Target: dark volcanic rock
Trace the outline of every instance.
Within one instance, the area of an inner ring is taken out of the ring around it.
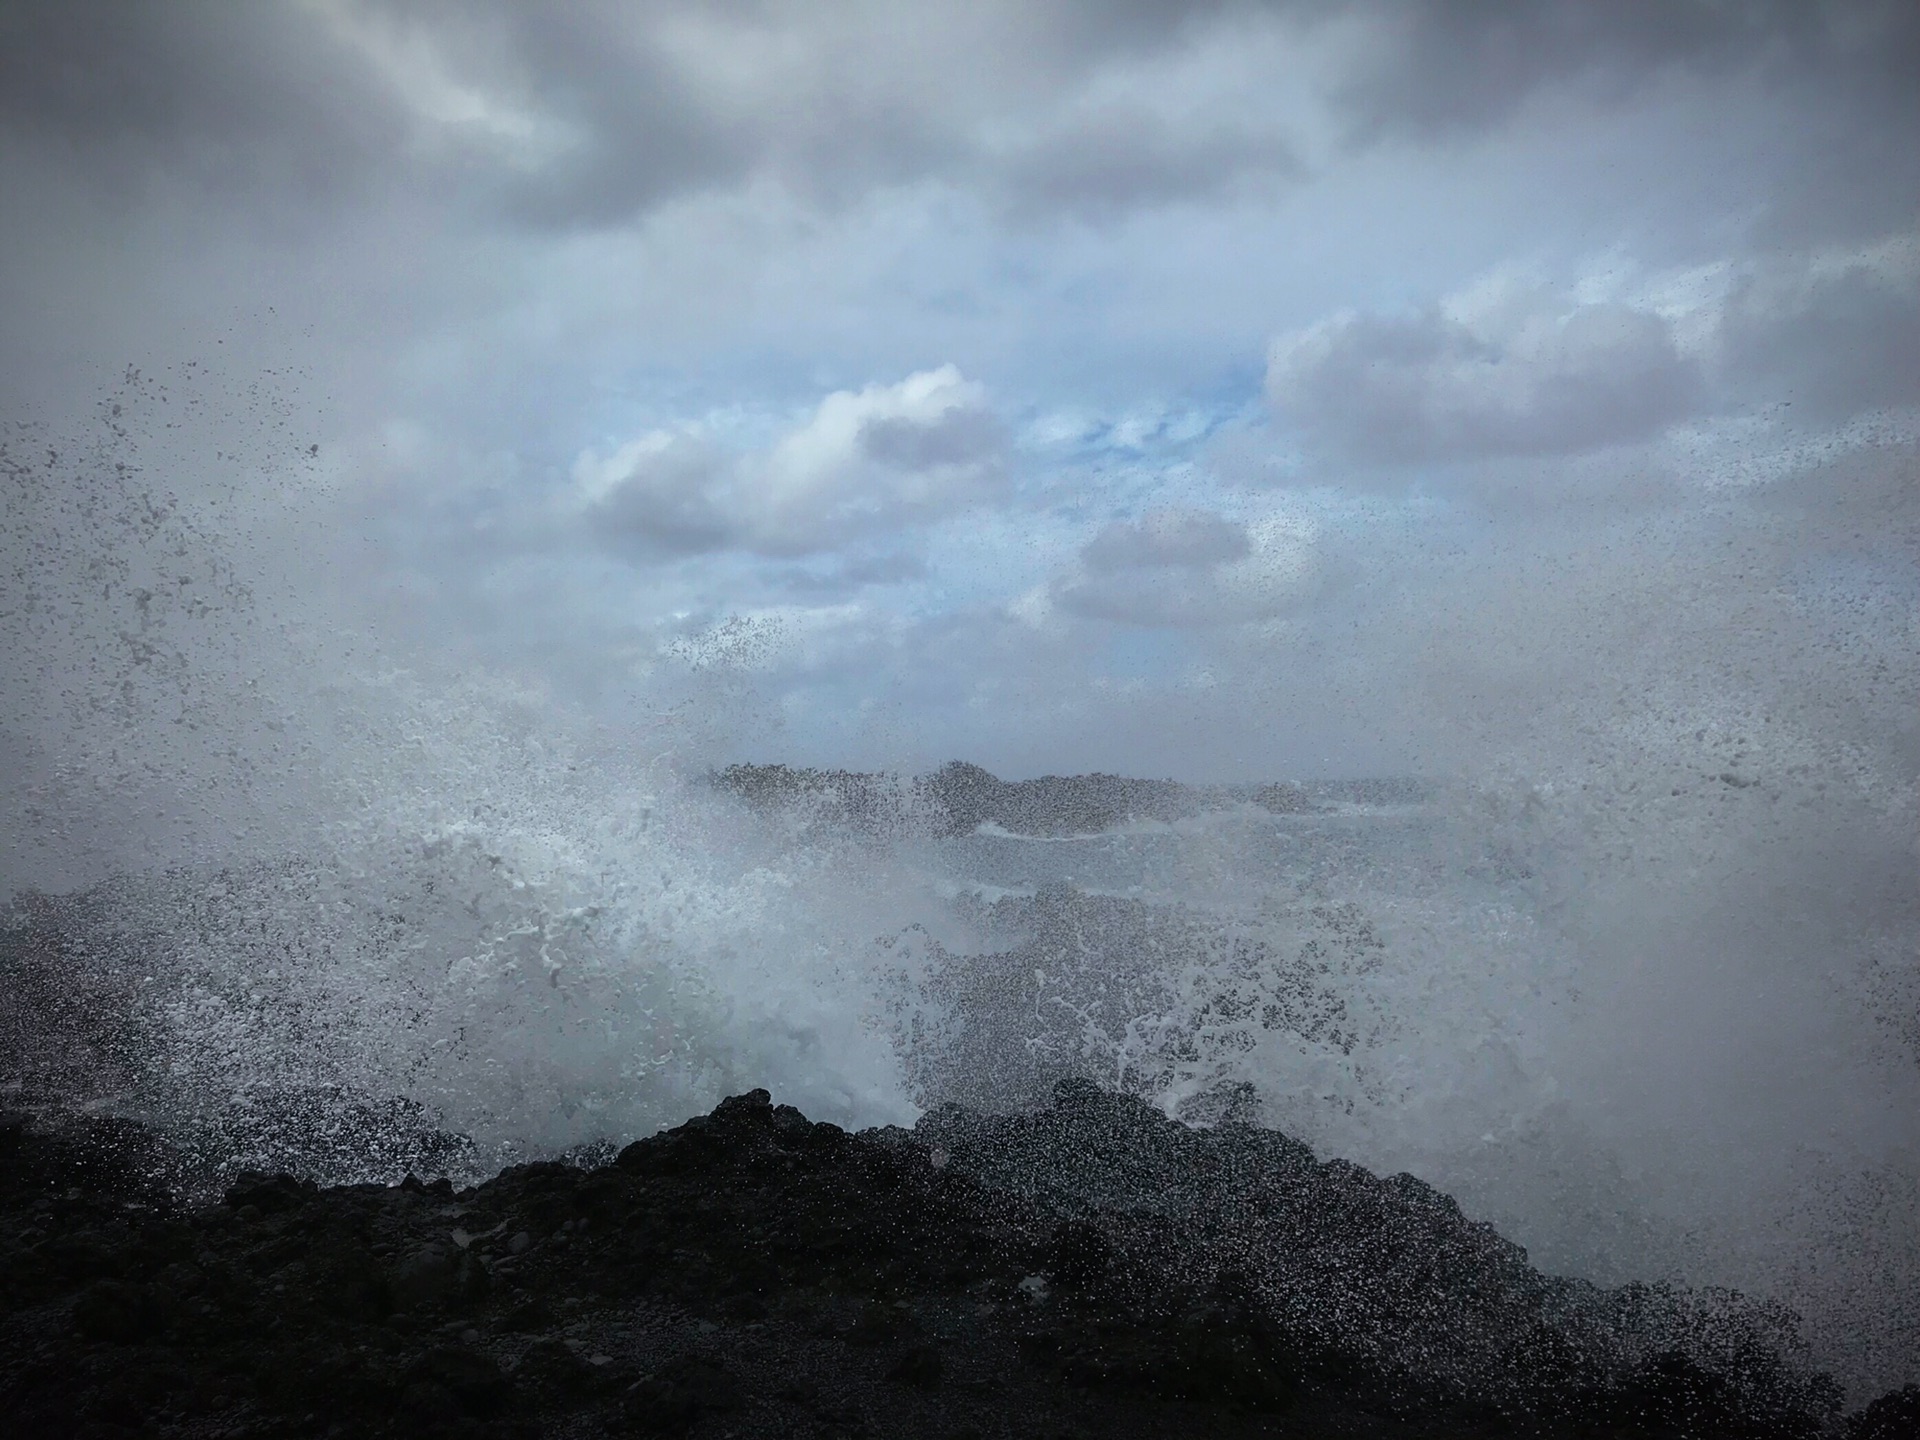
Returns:
[[[1192,1131],[1136,1103],[1070,1084],[1050,1111],[1017,1117],[936,1111],[916,1128],[850,1135],[752,1092],[594,1167],[520,1165],[469,1191],[442,1182],[321,1189],[285,1177],[243,1176],[220,1205],[182,1209],[152,1190],[127,1127],[96,1125],[57,1135],[0,1126],[0,1407],[10,1434],[197,1436],[869,1435],[1813,1436],[1831,1431],[1871,1440],[1908,1433],[1916,1392],[1887,1397],[1837,1430],[1832,1388],[1790,1366],[1757,1315],[1731,1298],[1572,1286],[1533,1272],[1523,1254],[1412,1177],[1379,1178],[1247,1125]]]
[[[1018,835],[1047,836],[1093,833],[1131,822],[1184,820],[1210,811],[1250,804],[1280,815],[1321,810],[1300,786],[1279,782],[1255,785],[1190,785],[1168,779],[1145,779],[1098,773],[1005,781],[976,765],[956,760],[927,775],[905,780],[896,775],[739,763],[708,775],[707,782],[764,814],[782,813],[816,823],[869,834],[894,834],[922,827],[940,836],[966,835],[988,822]]]
[[[1920,1385],[1909,1385],[1876,1400],[1851,1419],[1846,1433],[1849,1440],[1893,1440],[1920,1435]]]
[[[1013,833],[1032,836],[1095,833],[1126,823],[1147,820],[1171,822],[1249,802],[1275,813],[1301,813],[1319,809],[1298,786],[1276,782],[1257,786],[1203,786],[1098,773],[1069,776],[1045,776],[1023,781],[1005,782],[977,765],[956,761],[914,782],[935,817],[935,830],[949,834],[965,834],[988,822]]]
[[[1426,1407],[1441,1395],[1506,1423],[1553,1421],[1623,1427],[1630,1433],[1717,1433],[1809,1433],[1833,1405],[1831,1382],[1789,1366],[1792,1319],[1731,1293],[1702,1294],[1639,1285],[1612,1291],[1539,1273],[1522,1249],[1463,1214],[1453,1199],[1406,1173],[1380,1179],[1345,1160],[1318,1161],[1307,1147],[1281,1134],[1236,1122],[1201,1130],[1170,1121],[1138,1100],[1071,1079],[1060,1083],[1054,1108],[1034,1114],[991,1116],[945,1107],[922,1117],[915,1135],[946,1152],[951,1166],[1052,1213],[1073,1217],[1054,1234],[1048,1274],[1063,1292],[1127,1288],[1119,1277],[1146,1265],[1154,1274],[1135,1304],[1165,1304],[1162,1297],[1207,1292],[1203,1304],[1176,1317],[1174,1334],[1212,1347],[1187,1369],[1216,1368],[1219,1390],[1242,1386],[1249,1375],[1368,1375],[1370,1384]],[[1278,1394],[1286,1386],[1262,1378],[1253,1389]],[[1230,1355],[1225,1336],[1246,1338]]]

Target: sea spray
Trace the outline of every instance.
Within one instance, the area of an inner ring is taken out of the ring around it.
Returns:
[[[862,1122],[905,1115],[890,1051],[856,989],[865,940],[834,931],[830,912],[808,904],[805,857],[785,856],[776,870],[731,843],[709,804],[649,758],[614,752],[591,723],[504,677],[394,656],[367,632],[326,624],[317,595],[289,589],[280,548],[216,528],[221,509],[184,476],[157,475],[136,423],[154,394],[136,385],[111,402],[105,441],[85,447],[16,439],[7,453],[8,648],[39,663],[13,676],[8,699],[10,888],[57,893],[114,876],[84,904],[44,903],[20,911],[15,932],[132,981],[110,1006],[139,1037],[111,1092],[72,1095],[206,1128],[222,1109],[269,1093],[407,1098],[476,1142],[483,1162],[652,1131],[753,1080],[776,1082],[826,1117]],[[305,1161],[339,1179],[328,1156]]]

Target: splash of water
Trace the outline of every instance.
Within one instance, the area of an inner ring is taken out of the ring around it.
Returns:
[[[111,403],[104,441],[79,451],[20,434],[8,446],[6,648],[41,664],[8,694],[10,893],[95,887],[86,902],[15,906],[13,931],[123,981],[111,1002],[142,1050],[117,1093],[81,1097],[192,1125],[263,1094],[402,1096],[477,1143],[482,1161],[651,1131],[750,1084],[774,1083],[824,1117],[860,1122],[908,1115],[890,1048],[858,995],[860,946],[800,898],[808,879],[804,856],[770,867],[664,769],[612,751],[589,723],[498,677],[401,664],[369,635],[324,627],[276,589],[277,552],[215,528],[219,497],[178,492],[128,459],[137,386]]]

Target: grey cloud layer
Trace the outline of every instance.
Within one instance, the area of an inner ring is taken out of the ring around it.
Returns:
[[[1678,422],[1757,408],[1799,406],[1799,419],[1823,424],[1920,402],[1920,246],[1912,236],[1894,236],[1877,248],[1838,259],[1773,256],[1750,262],[1724,295],[1676,316],[1621,302],[1580,302],[1547,289],[1498,284],[1407,315],[1344,314],[1278,338],[1269,356],[1267,394],[1288,425],[1323,455],[1370,465],[1425,465],[1521,456],[1572,455],[1653,439]],[[1678,332],[1683,323],[1698,333],[1683,347]]]
[[[1070,120],[978,165],[986,181],[1019,216],[1065,212],[1095,219],[1107,218],[1133,207],[1221,198],[1254,181],[1277,182],[1301,177],[1305,168],[1286,138],[1272,129],[1242,124],[1178,125],[1141,108],[1109,106]]]
[[[1334,97],[1352,138],[1361,145],[1478,133],[1508,122],[1535,99],[1574,94],[1606,105],[1639,101],[1661,86],[1749,80],[1758,84],[1775,125],[1765,142],[1776,183],[1759,226],[1784,243],[1879,233],[1911,224],[1920,213],[1920,150],[1909,138],[1920,131],[1920,8],[1905,0],[1668,0],[1659,4],[1624,4],[1611,0],[1434,0],[1404,5],[1381,2],[1346,8],[1372,18],[1371,39],[1349,73],[1334,82]]]
[[[205,0],[165,5],[123,5],[104,0],[9,5],[0,11],[0,131],[53,147],[68,163],[102,167],[116,184],[156,171],[182,172],[215,186],[258,183],[285,168],[298,183],[332,185],[363,169],[390,164],[409,139],[409,115],[400,98],[313,12],[297,7],[233,6]]]
[[[1356,126],[1371,134],[1479,127],[1507,117],[1530,96],[1545,87],[1584,83],[1599,94],[1626,95],[1665,73],[1759,69],[1780,83],[1842,77],[1891,101],[1920,66],[1920,16],[1903,0],[1672,0],[1656,5],[1617,4],[1607,0],[1536,0],[1522,5],[1496,0],[1432,0],[1419,4],[1365,6],[1377,18],[1381,40],[1342,88],[1342,99]]]
[[[1237,625],[1274,618],[1297,606],[1312,589],[1314,570],[1312,548],[1300,534],[1270,525],[1257,534],[1243,523],[1196,509],[1161,509],[1135,520],[1108,523],[1081,549],[1078,566],[1056,577],[1047,596],[1052,607],[1075,618],[1150,628],[1201,628]]]
[[[128,176],[171,176],[210,186],[428,186],[542,226],[614,225],[679,196],[772,178],[803,198],[837,200],[874,187],[940,178],[980,189],[1014,210],[1100,212],[1213,194],[1240,172],[1283,173],[1294,164],[1285,140],[1256,128],[1204,119],[1188,128],[1135,103],[1073,105],[1083,83],[1110,62],[1157,53],[1222,4],[982,6],[901,10],[881,3],[829,8],[770,3],[715,8],[680,1],[452,4],[341,0],[315,5],[30,3],[0,14],[0,127],[121,185]]]
[[[1345,315],[1285,338],[1275,345],[1268,374],[1269,392],[1279,409],[1309,437],[1333,452],[1369,462],[1438,462],[1488,455],[1566,453],[1647,437],[1692,412],[1703,386],[1697,366],[1680,354],[1666,324],[1654,315],[1619,305],[1587,304],[1529,314],[1518,323],[1475,324],[1434,309],[1406,317]]]
[[[1900,267],[1879,267],[1860,261],[1810,273],[1805,267],[1777,267],[1745,277],[1726,305],[1722,334],[1729,382],[1758,398],[1795,405],[1806,420],[1839,421],[1868,410],[1920,404],[1920,243],[1913,243]]]
[[[831,201],[928,178],[963,187],[1016,214],[1109,217],[1138,207],[1201,201],[1304,173],[1286,124],[1259,106],[1264,92],[1319,95],[1359,142],[1491,126],[1541,89],[1580,82],[1604,100],[1676,71],[1758,77],[1786,93],[1817,83],[1851,139],[1886,135],[1919,118],[1920,18],[1900,0],[1830,4],[1688,0],[1656,7],[1564,0],[1525,5],[1306,0],[943,6],[654,3],[348,0],[312,5],[118,5],[105,0],[12,4],[0,18],[0,124],[121,182],[130,174],[182,174],[212,185],[426,186],[546,226],[599,226],[620,222],[680,196],[770,179],[802,198]],[[1850,144],[1782,158],[1802,187],[1829,186],[1837,168],[1859,201],[1863,163],[1897,180],[1871,192],[1911,215],[1912,146]],[[1165,68],[1221,37],[1276,68],[1267,85],[1208,96],[1205,83]],[[1312,71],[1278,69],[1341,26],[1367,37]],[[1887,213],[1856,218],[1881,229]]]

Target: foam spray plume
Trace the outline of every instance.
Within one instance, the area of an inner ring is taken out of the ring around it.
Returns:
[[[35,658],[8,693],[10,958],[53,1008],[23,1013],[14,1043],[91,1056],[47,1101],[122,1106],[166,1124],[263,1141],[292,1108],[310,1113],[310,1135],[266,1156],[333,1179],[384,1177],[400,1151],[364,1148],[366,1109],[401,1101],[414,1129],[444,1127],[478,1146],[467,1167],[654,1130],[753,1080],[774,1079],[825,1116],[857,1121],[906,1113],[889,1050],[841,988],[847,946],[790,898],[797,876],[761,867],[688,803],[670,771],[608,750],[590,728],[495,676],[430,674],[282,594],[286,551],[234,532],[230,497],[165,473],[137,428],[152,421],[161,388],[131,383],[103,407],[100,432],[73,446],[20,431],[8,443],[8,653]],[[36,1035],[36,1024],[62,1015],[70,1028]],[[352,1122],[314,1112],[358,1105]],[[78,1000],[82,973],[102,989]]]
[[[1528,1245],[1545,1269],[1743,1287],[1802,1309],[1819,1359],[1862,1386],[1914,1379],[1920,1290],[1914,765],[1909,622],[1786,584],[1807,532],[1848,522],[1809,490],[1786,519],[1725,505],[1622,536],[1625,567],[1550,529],[1499,568],[1436,568],[1368,663],[1384,696],[1419,691],[1433,737],[1419,803],[1377,804],[1329,789],[1296,814],[1245,804],[1055,836],[922,826],[912,785],[878,831],[738,802],[635,747],[545,694],[330,621],[334,601],[286,577],[310,530],[277,514],[246,519],[155,421],[156,389],[129,381],[82,436],[8,435],[4,647],[19,658],[6,690],[7,966],[20,994],[7,1077],[23,1103],[121,1108],[185,1137],[215,1169],[263,1162],[337,1181],[432,1165],[475,1176],[510,1159],[645,1134],[761,1083],[818,1118],[883,1123],[947,1100],[1015,1109],[1075,1073],[1201,1122],[1254,1117],[1377,1169],[1419,1172]]]

